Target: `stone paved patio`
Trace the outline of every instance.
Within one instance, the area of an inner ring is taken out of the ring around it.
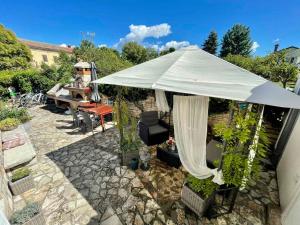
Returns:
[[[119,224],[133,224],[137,225],[148,224],[185,224],[189,225],[198,224],[265,224],[265,215],[266,205],[270,203],[278,204],[277,186],[274,172],[267,172],[262,174],[262,181],[253,184],[254,188],[239,194],[234,212],[210,221],[204,218],[199,219],[190,211],[184,207],[180,201],[180,194],[181,186],[185,177],[185,172],[181,169],[170,168],[155,158],[151,159],[151,169],[145,172],[140,170],[134,172],[124,167],[119,166],[117,135],[115,128],[109,129],[105,133],[99,132],[94,136],[90,134],[83,134],[73,129],[71,116],[65,115],[56,111],[38,107],[31,110],[34,117],[30,124],[26,128],[38,154],[36,159],[30,163],[36,185],[36,188],[14,198],[16,209],[22,208],[28,201],[38,201],[41,205],[48,225]]]

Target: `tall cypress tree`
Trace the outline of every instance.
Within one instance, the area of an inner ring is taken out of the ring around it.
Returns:
[[[211,31],[208,37],[204,42],[202,46],[204,50],[210,53],[215,55],[217,51],[218,42],[217,37],[217,33],[215,31]]]
[[[236,55],[249,56],[251,52],[252,42],[250,36],[250,28],[246,26],[239,24],[237,24],[227,31],[222,40],[222,45],[221,49],[220,54],[221,57],[225,57],[229,54]]]

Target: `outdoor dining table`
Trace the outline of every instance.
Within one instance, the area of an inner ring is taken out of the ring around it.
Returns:
[[[83,104],[85,105],[79,106],[79,109],[86,112],[91,113],[100,117],[100,123],[102,127],[103,131],[105,129],[104,124],[104,116],[110,114],[112,114],[113,110],[113,107],[109,105],[104,104],[88,103]]]

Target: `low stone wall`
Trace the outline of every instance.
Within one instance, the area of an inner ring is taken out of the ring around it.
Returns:
[[[152,96],[148,96],[147,99],[138,102],[138,103],[144,111],[157,111],[156,103],[155,102],[155,98]],[[142,111],[141,109],[137,107],[134,103],[130,102],[129,101],[128,106],[130,111],[134,117],[139,118],[140,114]]]
[[[0,132],[0,210],[5,214],[7,218],[11,218],[10,217],[13,211],[13,198],[11,193],[8,187],[8,178],[5,172],[4,168],[3,164],[4,165],[3,153],[2,149],[1,130]]]

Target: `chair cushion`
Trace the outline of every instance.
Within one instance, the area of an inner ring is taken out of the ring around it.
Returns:
[[[148,126],[150,126],[158,124],[158,112],[156,111],[149,111],[141,113],[140,120],[143,123]]]
[[[159,125],[155,125],[150,127],[149,128],[149,134],[152,135],[160,134],[166,132],[168,132],[168,129]]]

